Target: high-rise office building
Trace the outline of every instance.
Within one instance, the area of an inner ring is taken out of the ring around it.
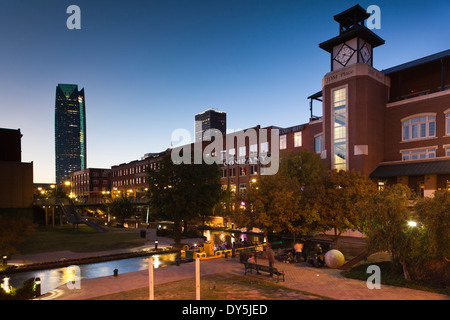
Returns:
[[[218,111],[213,109],[209,109],[201,113],[195,115],[195,141],[197,142],[202,140],[206,140],[210,138],[208,134],[204,135],[205,131],[209,129],[218,129],[225,137],[226,133],[226,112]]]
[[[80,92],[77,85],[71,84],[59,84],[56,88],[55,115],[55,153],[56,175],[56,183],[60,184],[69,179],[69,173],[86,169],[86,122],[85,101],[84,88]]]

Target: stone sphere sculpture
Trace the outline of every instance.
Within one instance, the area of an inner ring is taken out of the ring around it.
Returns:
[[[343,254],[338,250],[334,249],[330,250],[325,254],[325,262],[328,267],[331,268],[335,269],[340,267],[345,263],[345,259]]]

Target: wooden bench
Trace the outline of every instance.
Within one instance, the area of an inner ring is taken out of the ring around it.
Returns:
[[[277,277],[277,283],[279,282],[280,278],[281,277],[283,281],[285,281],[284,276],[284,272],[274,267],[270,267],[265,265],[256,264],[254,263],[244,262],[245,274],[246,275],[248,270],[251,274],[254,269],[258,272],[266,272],[270,274],[275,274]]]

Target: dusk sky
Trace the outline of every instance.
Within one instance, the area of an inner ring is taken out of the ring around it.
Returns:
[[[417,0],[400,1],[376,0],[367,1],[283,0],[141,0],[120,1],[76,0],[0,0],[0,128],[22,129],[22,162],[34,162],[34,183],[51,183],[55,181],[54,120],[56,86],[60,83],[76,84],[85,90],[87,125],[87,166],[93,168],[104,168],[138,159],[146,153],[162,151],[169,147],[172,131],[182,128],[194,131],[194,114],[212,108],[227,112],[227,129],[244,129],[257,125],[287,127],[309,122],[309,96],[321,90],[322,77],[330,70],[329,54],[319,48],[318,44],[338,35],[339,27],[333,16],[359,3],[364,9],[373,4],[381,8],[381,30],[372,30],[387,42],[374,50],[374,68],[382,70],[429,55],[450,49],[450,0],[429,1]],[[81,30],[68,30],[66,8],[77,4],[81,10]],[[320,115],[321,111],[317,103],[315,113]]]

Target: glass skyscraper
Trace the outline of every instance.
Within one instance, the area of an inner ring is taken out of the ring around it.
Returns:
[[[86,169],[86,123],[85,100],[84,89],[78,92],[78,86],[73,84],[59,84],[56,88],[55,115],[55,153],[56,175],[56,183],[61,184],[68,180],[71,172],[73,172]]]

